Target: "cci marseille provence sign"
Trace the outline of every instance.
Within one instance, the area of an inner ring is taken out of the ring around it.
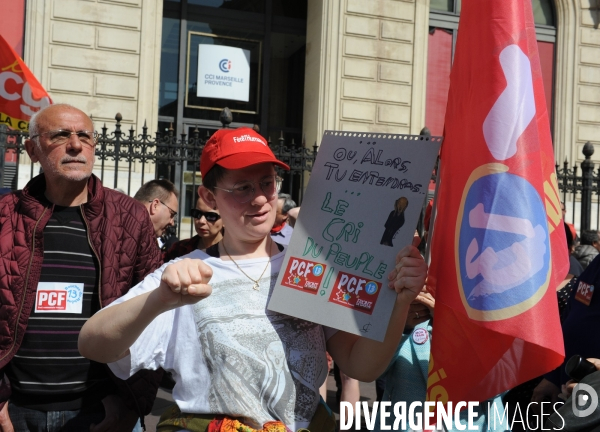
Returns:
[[[197,96],[249,102],[250,74],[250,51],[239,48],[205,44],[199,44],[198,67],[198,75]]]

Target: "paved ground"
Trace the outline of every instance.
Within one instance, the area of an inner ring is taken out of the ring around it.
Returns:
[[[166,408],[173,403],[173,400],[170,393],[160,388],[151,415],[145,417],[147,432],[155,432],[159,417]],[[365,401],[369,402],[369,406],[376,399],[375,384],[373,383],[360,383],[361,395],[361,401]],[[332,375],[329,375],[327,383],[328,387],[327,403],[336,414],[337,419],[338,408],[335,402],[335,394],[336,388],[334,379]]]

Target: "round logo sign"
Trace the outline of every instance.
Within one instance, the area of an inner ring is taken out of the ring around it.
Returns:
[[[231,67],[231,61],[227,59],[222,59],[219,63],[219,69],[223,72],[227,73],[230,71]]]
[[[321,275],[323,275],[322,274],[324,270],[323,266],[319,264],[318,264],[314,266],[312,271],[313,275],[317,277]]]
[[[377,283],[370,281],[365,286],[365,292],[370,295],[372,295],[376,293],[378,289]]]
[[[75,285],[71,285],[64,288],[67,292],[67,301],[70,303],[76,303],[80,301],[82,297],[83,293],[83,291],[79,286]]]
[[[487,169],[480,169],[475,171],[464,192],[456,228],[458,240],[456,255],[461,298],[471,318],[481,320],[493,320],[506,319],[521,313],[535,305],[546,291],[551,271],[550,244],[545,206],[535,188],[525,178],[506,172],[494,172]]]
[[[423,328],[418,328],[413,331],[412,336],[413,341],[417,344],[421,345],[427,342],[429,338],[429,334],[427,330]]]

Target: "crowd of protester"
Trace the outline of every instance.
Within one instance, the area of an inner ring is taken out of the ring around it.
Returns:
[[[76,107],[57,103],[41,110],[31,118],[27,154],[44,170],[21,190],[0,196],[0,315],[0,431],[140,431],[151,408],[160,382],[172,388],[175,404],[162,414],[157,431],[289,430],[332,431],[336,428],[334,416],[324,401],[323,385],[335,362],[340,384],[339,401],[357,402],[360,396],[358,381],[378,381],[378,400],[411,402],[425,400],[430,344],[435,312],[435,299],[424,287],[428,266],[417,248],[420,239],[400,250],[387,280],[397,296],[386,337],[382,343],[266,310],[267,301],[273,288],[300,209],[289,195],[280,192],[282,180],[274,168],[290,169],[276,158],[260,134],[248,128],[218,130],[207,142],[200,159],[203,183],[192,213],[196,236],[164,246],[164,233],[176,223],[179,193],[169,180],[151,180],[132,197],[105,187],[93,173],[95,138],[91,119]],[[599,232],[586,230],[578,237],[572,226],[564,224],[571,261],[569,273],[557,289],[567,357],[576,354],[592,358],[600,357],[594,332],[580,332],[599,323],[598,299],[578,296],[579,285],[600,286]],[[530,402],[567,398],[573,386],[563,367],[488,401],[497,405],[508,401],[514,410]],[[402,225],[408,200],[400,198],[388,219],[382,244],[391,246],[395,234]],[[484,416],[478,424],[479,430],[488,430]]]

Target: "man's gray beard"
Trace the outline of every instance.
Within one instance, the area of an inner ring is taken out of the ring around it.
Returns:
[[[90,178],[92,174],[92,170],[88,172],[75,171],[71,173],[63,171],[60,171],[57,165],[52,165],[48,164],[51,168],[52,173],[56,176],[71,181],[77,181],[75,182],[86,180]],[[65,155],[59,162],[60,165],[66,160],[75,160],[87,163],[87,158],[83,157],[72,157]],[[95,154],[92,161],[92,169],[95,162]]]

